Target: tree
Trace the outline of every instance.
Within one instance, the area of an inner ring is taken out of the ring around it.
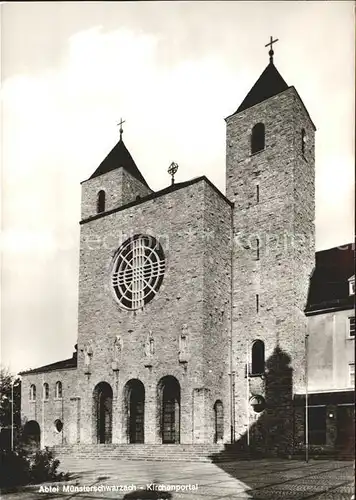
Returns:
[[[0,370],[0,429],[11,429],[12,423],[12,410],[13,412],[13,418],[14,432],[15,440],[18,436],[21,428],[21,379],[11,374],[8,369],[1,367]],[[13,393],[12,390],[12,384],[13,386]],[[12,400],[12,394],[13,396],[13,403]]]

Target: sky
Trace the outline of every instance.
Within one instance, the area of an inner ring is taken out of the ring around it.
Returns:
[[[268,63],[268,49],[264,48],[272,34],[276,39],[274,63],[287,83],[296,87],[316,126],[316,251],[353,241],[354,183],[354,3],[350,1],[203,2],[76,2],[2,3],[0,7],[1,23],[1,214],[2,229],[1,276],[1,362],[13,373],[70,357],[77,337],[80,197],[80,183],[91,175],[119,139],[117,121],[124,117],[124,141],[149,185],[156,191],[171,183],[166,170],[173,160],[179,164],[177,182],[205,174],[221,191],[225,193],[225,117],[234,112]]]

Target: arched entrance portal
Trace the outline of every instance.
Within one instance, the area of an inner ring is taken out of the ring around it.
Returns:
[[[25,424],[23,432],[25,447],[31,449],[39,449],[40,447],[41,436],[40,435],[40,427],[37,421],[31,420]]]
[[[101,382],[95,386],[93,397],[94,401],[94,417],[96,437],[97,443],[112,443],[112,406],[113,392],[111,386],[105,382]]]
[[[162,438],[162,443],[166,444],[171,443],[180,443],[180,386],[178,380],[172,376],[166,376],[161,379],[158,384],[159,408],[160,430],[160,434]]]
[[[219,400],[217,400],[214,405],[215,427],[215,431],[214,442],[218,443],[222,441],[223,439],[224,426],[223,415],[223,403]]]
[[[124,399],[125,409],[124,414],[126,417],[126,427],[127,439],[129,443],[144,443],[144,416],[145,394],[145,389],[143,383],[137,379],[132,379],[127,382],[124,388]]]

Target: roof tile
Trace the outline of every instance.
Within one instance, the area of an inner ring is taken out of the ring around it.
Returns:
[[[110,152],[91,176],[90,179],[94,178],[101,175],[109,172],[118,168],[123,168],[133,176],[145,185],[149,187],[146,181],[139,170],[134,161],[131,155],[125,145],[121,138],[119,141]]]
[[[288,85],[282,77],[272,62],[270,62],[249,92],[234,114],[241,112],[263,101],[288,89]]]

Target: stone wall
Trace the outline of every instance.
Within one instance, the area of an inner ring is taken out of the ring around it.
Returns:
[[[76,418],[73,412],[73,398],[80,397],[77,388],[78,383],[77,374],[77,368],[61,370],[43,373],[26,374],[22,375],[21,398],[21,411],[23,424],[31,420],[35,420],[39,425],[41,430],[41,446],[50,446],[66,444],[76,442],[77,424]],[[55,389],[57,380],[62,382],[62,398],[56,398]],[[36,400],[31,402],[29,398],[30,387],[33,383],[36,387]],[[49,383],[49,397],[47,401],[43,399],[43,383]],[[63,430],[59,433],[55,427],[55,422],[58,418],[63,424]]]
[[[109,172],[85,181],[81,183],[82,189],[81,214],[82,219],[86,219],[93,216],[97,215],[97,200],[99,191],[105,191],[105,212],[114,209],[136,200],[137,196],[143,197],[152,193],[152,190],[131,175],[124,168],[118,168]]]
[[[206,242],[202,236],[207,225],[213,229],[216,224],[223,242],[228,244],[229,225],[222,225],[213,210],[218,209],[226,214],[230,208],[226,201],[213,190],[203,179],[186,187],[122,210],[85,223],[81,225],[79,301],[78,369],[80,378],[81,410],[81,442],[93,442],[92,396],[95,386],[102,381],[109,383],[113,390],[113,442],[125,442],[126,436],[125,407],[123,397],[125,384],[132,379],[139,379],[145,386],[145,442],[152,443],[161,441],[157,417],[158,407],[157,385],[162,377],[169,375],[177,378],[181,389],[181,443],[201,442],[212,437],[212,409],[215,397],[226,399],[224,395],[226,378],[226,345],[224,341],[214,358],[219,375],[216,383],[203,366],[211,362],[211,340],[204,340],[215,334],[220,339],[226,339],[226,319],[221,320],[221,310],[225,305],[229,290],[217,291],[226,285],[227,279],[225,259],[229,252],[216,244],[211,244],[211,254],[207,260]],[[166,259],[166,271],[161,287],[155,298],[139,311],[129,311],[121,309],[115,300],[111,289],[110,281],[113,259],[118,248],[128,238],[136,234],[145,234],[153,236],[162,244]],[[211,391],[211,400],[204,399],[206,407],[205,418],[209,420],[210,431],[193,433],[193,390],[203,388]],[[116,335],[120,335],[123,342],[121,357],[118,363],[119,371],[112,371],[113,348]],[[178,353],[180,336],[183,330],[187,333],[188,347],[187,362],[180,362]],[[85,375],[84,358],[85,346],[92,344],[91,374]],[[154,353],[148,366],[144,347],[150,332],[154,340]],[[205,317],[208,313],[206,306],[218,313],[209,327]],[[213,294],[206,294],[205,287],[207,283],[205,277],[209,273]],[[221,260],[221,266],[211,266],[210,257],[215,262]],[[219,327],[215,327],[215,321],[219,321]],[[220,383],[224,388],[218,389]]]
[[[122,180],[121,178],[122,186],[122,194],[121,205],[124,205],[136,200],[136,199],[141,198],[150,194],[153,192],[150,188],[143,184],[137,179],[130,174],[124,169],[120,169],[122,170]]]
[[[231,337],[231,284],[232,230],[231,226],[232,214],[232,207],[206,184],[205,188],[204,211],[204,231],[202,236],[204,240],[204,281],[203,285],[204,295],[204,323],[203,327],[204,337],[204,385],[210,390],[210,399],[205,422],[210,422],[206,429],[206,442],[213,442],[215,435],[215,414],[213,410],[216,401],[221,400],[223,404],[224,424],[224,442],[230,442],[231,436],[230,426],[231,417],[230,357],[231,347],[230,343]]]

